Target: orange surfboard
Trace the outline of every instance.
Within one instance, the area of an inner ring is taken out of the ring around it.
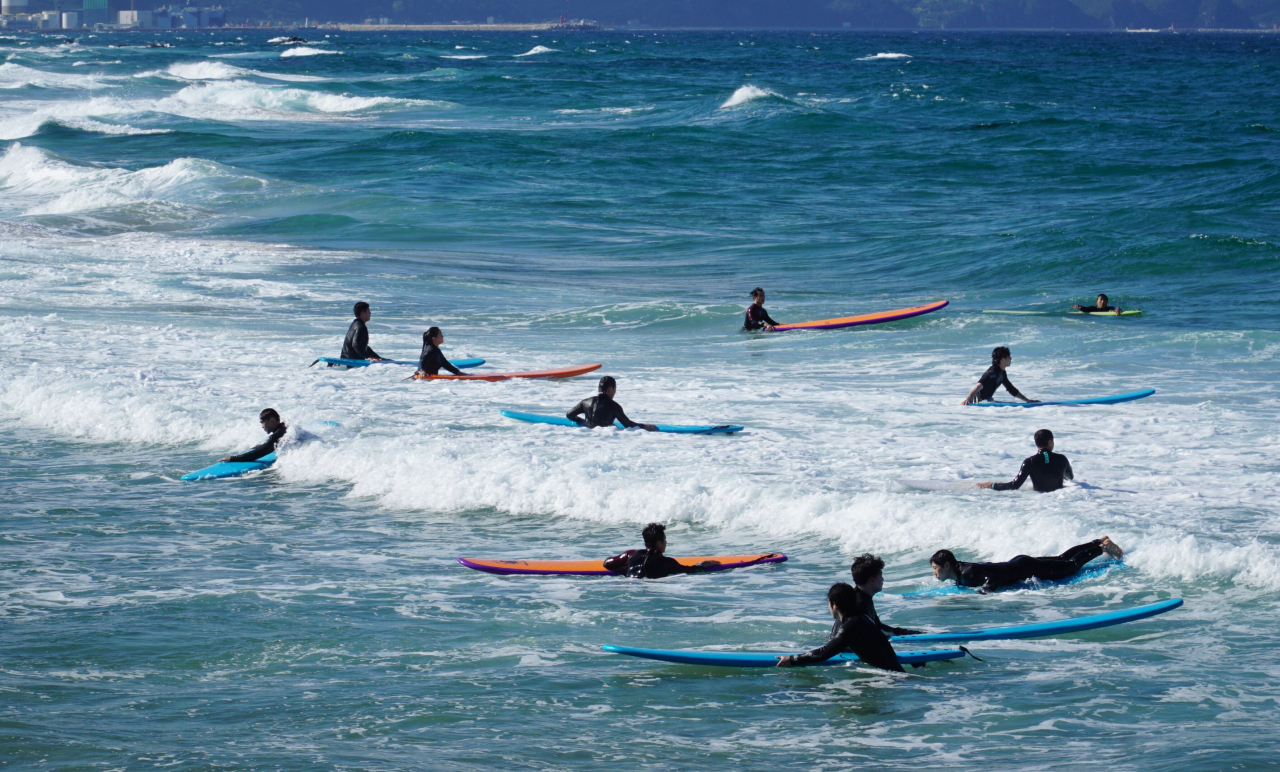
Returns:
[[[781,324],[774,327],[775,331],[783,331],[801,329],[829,329],[885,323],[913,317],[933,312],[947,306],[949,301],[945,300],[920,306],[862,315],[789,324]]]
[[[584,365],[540,371],[455,375],[447,374],[432,376],[414,375],[415,379],[426,380],[488,381],[493,382],[518,378],[533,379],[547,379],[568,378],[584,374],[602,368],[601,363]]]
[[[604,559],[588,560],[503,560],[459,557],[458,562],[466,567],[495,574],[514,575],[619,575],[604,568]],[[720,555],[673,558],[683,565],[690,566],[709,560],[719,561],[720,565],[705,570],[718,571],[758,564],[783,562],[787,560],[786,554],[777,553],[747,555]]]

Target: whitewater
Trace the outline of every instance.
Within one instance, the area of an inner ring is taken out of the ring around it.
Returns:
[[[1268,36],[632,32],[567,34],[324,34],[283,49],[262,32],[202,32],[151,50],[147,34],[0,37],[0,341],[9,353],[0,371],[0,480],[10,492],[0,543],[0,755],[22,768],[179,767],[419,769],[426,753],[442,768],[897,768],[1264,768],[1274,762],[1279,672],[1280,510],[1276,505],[1280,250],[1280,107],[1260,98],[1280,74],[1280,43]],[[936,630],[1066,618],[1181,596],[1187,605],[1163,617],[1064,639],[983,644],[978,656],[896,676],[856,668],[741,673],[633,661],[600,652],[601,644],[800,651],[826,637],[825,589],[864,551],[887,561],[880,615],[892,624]],[[455,558],[600,558],[634,547],[648,521],[667,523],[672,554],[787,553],[787,563],[657,582],[503,578],[465,570]],[[1128,569],[1060,587],[978,596],[905,596],[933,585],[927,557],[941,547],[978,561],[1053,553],[1105,534],[1126,548]],[[308,368],[317,356],[337,356],[356,300],[372,304],[371,345],[384,356],[414,360],[427,327],[443,327],[448,357],[485,357],[492,372],[602,363],[600,372],[570,381],[411,382],[404,367]],[[501,417],[502,409],[557,415],[594,392],[600,374],[618,378],[618,400],[636,421],[746,426],[739,436],[684,436],[526,425]],[[909,491],[894,480],[1011,480],[1039,428],[1052,429],[1078,480],[1055,494]],[[1155,388],[1154,397],[1105,408],[976,409],[959,405],[999,344],[1013,348],[1012,381],[1035,399],[1071,399]],[[180,483],[180,475],[259,442],[262,407],[323,440],[290,448],[269,471],[218,483]],[[748,335],[738,331],[756,285],[779,321],[797,322],[951,301],[943,311],[877,327]],[[1064,310],[1101,292],[1142,317],[1000,316],[983,309]]]

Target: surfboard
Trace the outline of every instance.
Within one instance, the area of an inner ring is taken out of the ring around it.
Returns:
[[[1136,391],[1117,395],[1076,400],[1046,401],[1029,403],[993,401],[972,403],[976,406],[1006,406],[1032,408],[1046,406],[1109,405],[1132,401],[1151,396],[1156,392],[1153,388]]]
[[[388,364],[418,366],[418,361],[389,360],[385,359],[378,362],[370,360],[347,359],[324,357],[319,357],[311,364],[322,363],[334,366],[341,366],[349,368],[357,368],[377,364]],[[479,358],[449,360],[458,369],[473,368],[484,364],[486,360]]]
[[[673,663],[725,667],[753,667],[757,668],[776,667],[779,657],[795,654],[800,652],[772,653],[740,652],[728,652],[639,648],[606,644],[601,648],[607,652]],[[929,662],[961,658],[966,655],[959,649],[897,652],[898,660],[905,665],[923,664]],[[818,664],[822,666],[838,665],[858,661],[857,655],[846,652]]]
[[[1045,311],[1031,311],[1009,310],[1002,310],[986,309],[981,312],[985,314],[1022,315],[1050,315],[1057,312]]]
[[[1139,620],[1165,613],[1184,605],[1181,598],[1168,600],[1124,610],[1107,612],[1078,618],[1003,627],[983,628],[961,631],[890,637],[894,642],[915,644],[960,643],[973,641],[1010,640],[1056,636],[1102,628]]]
[[[742,431],[744,427],[729,425],[663,425],[657,424],[657,431],[668,433],[699,434],[729,434]],[[578,428],[578,424],[565,417],[548,416],[507,410],[500,410],[501,415],[515,420],[524,422]],[[615,426],[620,429],[624,428],[615,421]]]
[[[944,300],[933,303],[914,307],[848,317],[778,325],[773,330],[782,331],[804,329],[835,329],[847,327],[878,324],[906,319],[940,310],[948,305],[950,301]]]
[[[1017,590],[1030,590],[1045,589],[1049,587],[1069,585],[1100,577],[1113,571],[1128,568],[1122,561],[1107,560],[1094,564],[1086,565],[1080,572],[1066,579],[1060,580],[1042,580],[1034,579],[999,588],[995,592]],[[948,584],[943,586],[903,593],[903,597],[932,597],[965,594],[977,594],[979,588],[961,586],[954,584]]]
[[[604,559],[586,560],[526,560],[520,559],[508,560],[458,557],[457,561],[467,568],[502,575],[544,575],[615,576],[619,575],[604,568]],[[720,566],[705,569],[709,571],[720,571],[760,564],[786,562],[787,555],[779,553],[765,553],[765,554],[682,557],[673,558],[683,565],[690,566],[708,560],[720,561]]]
[[[893,481],[900,485],[915,490],[939,492],[952,492],[978,490],[976,481],[939,481],[898,479]]]
[[[199,470],[183,475],[180,480],[189,481],[229,478],[264,469],[270,466],[277,460],[276,454],[273,452],[256,461],[250,462],[219,462]]]
[[[1123,310],[1119,315],[1112,312],[1090,312],[1088,313],[1072,309],[1067,313],[1078,315],[1087,316],[1095,318],[1113,318],[1137,316],[1142,314],[1142,310]]]
[[[418,380],[487,381],[494,382],[513,379],[552,379],[569,378],[597,370],[601,368],[602,364],[585,365],[539,371],[499,373],[489,373],[473,375],[459,375],[413,376]]]
[[[1033,311],[1011,310],[984,309],[981,313],[988,314],[1021,315],[1057,315],[1063,312],[1053,311]],[[1069,309],[1066,313],[1078,315],[1096,317],[1108,317],[1112,318],[1137,316],[1142,314],[1142,310],[1136,310],[1122,311],[1119,315],[1112,313],[1087,313],[1073,309]]]

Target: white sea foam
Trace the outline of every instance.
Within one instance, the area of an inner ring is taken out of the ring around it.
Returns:
[[[540,45],[536,46],[523,54],[516,54],[515,57],[522,57],[546,53],[556,52],[559,50]]]
[[[257,85],[249,81],[219,81],[189,86],[156,104],[158,108],[195,117],[253,119],[268,119],[279,118],[281,114],[300,114],[311,113],[334,114],[350,113],[381,108],[418,106],[440,106],[441,102],[385,97],[362,97],[293,88],[282,88]],[[219,107],[216,111],[189,113],[189,107]]]
[[[471,60],[488,58],[488,55],[480,55],[441,55],[441,58],[460,60]]]
[[[138,78],[153,77],[169,77],[187,81],[218,80],[228,80],[255,77],[290,82],[325,82],[327,78],[315,76],[272,73],[239,67],[218,61],[203,61],[199,62],[183,62],[175,63],[162,71],[147,71],[134,76]]]
[[[890,53],[879,53],[858,58],[859,61],[901,60],[913,58],[911,55],[903,53]]]
[[[749,84],[739,87],[720,107],[721,109],[732,108],[746,103],[755,100],[763,98],[781,98],[779,94],[771,90],[762,88]]]
[[[0,139],[8,140],[19,139],[33,135],[47,124],[56,124],[81,130],[106,134],[133,135],[164,133],[169,129],[142,128],[133,126],[119,120],[142,112],[135,104],[113,98],[95,98],[87,100],[12,102],[4,103],[0,111]]]
[[[0,63],[0,89],[15,89],[30,86],[43,88],[90,89],[101,89],[111,85],[98,76],[66,73],[60,73],[37,69],[10,62]]]
[[[307,56],[341,54],[341,51],[336,51],[324,50],[306,46],[298,46],[298,47],[286,49],[279,54],[280,58],[300,57]]]

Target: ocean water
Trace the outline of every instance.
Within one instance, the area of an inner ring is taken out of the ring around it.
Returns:
[[[1280,363],[1280,39],[1270,35],[656,33],[391,35],[308,32],[306,45],[269,44],[267,34],[233,31],[0,37],[0,460],[0,757],[10,769],[791,769],[1258,769],[1275,767],[1280,713],[1280,512],[1276,498]],[[825,589],[865,550],[888,562],[880,612],[889,623],[936,630],[1063,618],[1182,596],[1187,605],[1162,617],[1061,639],[980,644],[977,656],[895,676],[858,667],[761,672],[678,667],[601,653],[600,644],[800,651],[826,638]],[[561,382],[412,383],[403,368],[307,369],[316,356],[336,356],[355,300],[372,303],[371,344],[382,354],[411,360],[428,325],[444,327],[448,355],[486,357],[491,371],[602,363],[632,418],[670,423],[740,423],[737,437],[678,436],[514,424],[500,408],[557,414],[594,392],[595,375]],[[588,558],[636,547],[647,522],[666,522],[673,555],[786,551],[787,564],[659,581],[497,577],[462,569],[456,557]],[[932,585],[926,559],[941,546],[974,560],[1051,553],[1107,533],[1129,551],[1129,569],[1058,587],[990,595],[904,596]],[[912,491],[893,481],[1011,479],[1038,428],[1052,428],[1080,483],[1054,494]],[[1013,347],[1012,381],[1033,398],[1073,398],[1155,388],[1155,397],[1112,407],[1021,410],[959,407],[997,344]],[[255,414],[268,405],[324,440],[288,449],[272,470],[236,480],[187,485],[180,475],[261,440]],[[803,321],[951,300],[944,311],[887,326],[750,336],[737,331],[750,288],[761,285],[778,320]],[[981,314],[982,309],[1060,310],[1100,293],[1144,315],[1131,319]]]

